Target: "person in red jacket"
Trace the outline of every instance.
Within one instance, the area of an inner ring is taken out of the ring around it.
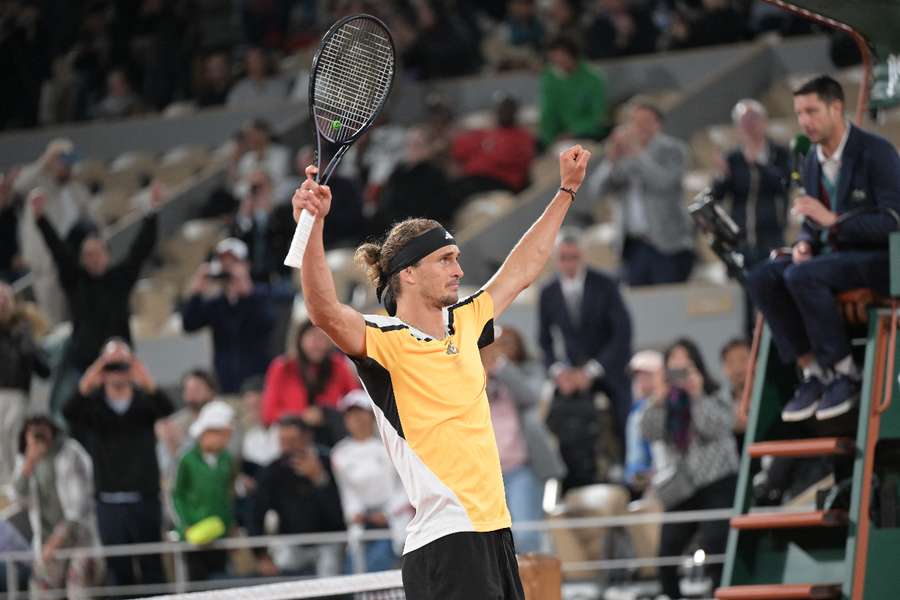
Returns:
[[[496,102],[496,123],[494,127],[463,132],[457,135],[452,144],[452,156],[461,173],[460,178],[455,181],[453,187],[454,196],[461,203],[468,197],[476,193],[497,190],[520,191],[528,185],[530,178],[530,168],[535,152],[535,139],[530,131],[518,125],[518,103],[512,96],[500,95]]]
[[[314,431],[316,443],[330,447],[345,436],[342,415],[337,409],[339,400],[348,392],[360,387],[358,379],[345,355],[338,351],[327,336],[310,322],[306,321],[299,326],[296,337],[294,352],[280,356],[273,360],[266,373],[262,404],[262,420],[267,426],[275,423],[284,415],[297,415]]]

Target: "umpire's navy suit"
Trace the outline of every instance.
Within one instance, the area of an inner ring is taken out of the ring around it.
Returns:
[[[748,280],[749,292],[768,323],[781,358],[786,362],[792,362],[799,356],[812,351],[822,368],[829,368],[849,354],[851,349],[835,299],[835,293],[856,288],[871,288],[882,294],[888,294],[889,283],[888,235],[900,228],[900,157],[892,144],[883,138],[848,124],[850,130],[841,158],[840,170],[834,186],[826,185],[814,146],[807,155],[802,167],[802,182],[808,194],[819,199],[839,215],[858,209],[868,209],[858,216],[854,216],[824,232],[805,222],[799,239],[811,242],[814,256],[806,262],[793,265],[789,256],[764,263],[752,271]],[[830,196],[827,191],[829,187],[835,192]]]

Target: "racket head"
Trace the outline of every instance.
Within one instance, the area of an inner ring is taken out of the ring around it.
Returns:
[[[371,126],[383,109],[393,85],[396,71],[396,54],[392,37],[386,25],[379,18],[366,14],[357,14],[340,19],[325,33],[313,59],[309,83],[309,105],[310,115],[319,136],[334,144],[347,145],[353,143]]]

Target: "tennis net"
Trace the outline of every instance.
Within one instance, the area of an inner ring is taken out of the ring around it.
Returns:
[[[151,600],[297,600],[307,599],[330,600],[405,600],[400,570],[294,581],[181,594],[159,596]]]

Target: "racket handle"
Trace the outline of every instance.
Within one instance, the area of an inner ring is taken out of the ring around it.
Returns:
[[[285,265],[293,268],[300,269],[302,265],[303,258],[308,242],[315,219],[311,213],[304,209],[301,214],[294,233],[288,253],[284,261]]]

